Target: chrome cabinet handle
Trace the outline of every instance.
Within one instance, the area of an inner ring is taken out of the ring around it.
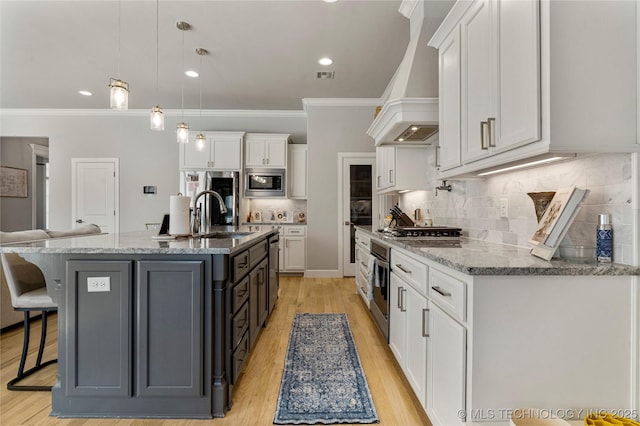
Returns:
[[[487,150],[488,148],[489,147],[485,146],[485,126],[488,126],[488,122],[486,121],[482,121],[480,124],[480,139],[481,149],[483,150]]]
[[[393,183],[393,169],[390,169],[389,172],[389,182],[392,183]]]
[[[488,136],[489,143],[489,147],[495,147],[494,128],[495,118],[488,118],[488,132],[489,138]]]
[[[77,222],[75,223],[81,223],[85,222],[81,219],[79,219],[75,221]]]
[[[401,310],[402,312],[406,312],[405,300],[406,288],[405,290],[403,287],[401,296],[402,298],[402,303]]]
[[[397,292],[397,307],[398,309],[402,309],[401,302],[401,294],[403,287],[398,287]]]
[[[429,315],[429,309],[425,308],[422,312],[423,313],[422,330],[422,336],[425,337],[429,337],[429,323],[428,319]]]
[[[433,286],[430,288],[439,294],[445,297],[447,297],[451,296],[451,293],[441,290],[439,286]]]
[[[440,161],[440,147],[438,144],[435,149],[435,167],[438,168],[441,166]]]
[[[411,270],[406,269],[400,264],[396,264],[395,266],[403,272],[409,274],[413,273],[412,272]]]

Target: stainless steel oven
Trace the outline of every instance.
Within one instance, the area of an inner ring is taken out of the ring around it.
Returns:
[[[246,197],[285,197],[286,193],[285,169],[246,169],[245,174],[245,189],[244,193]]]
[[[389,310],[389,293],[390,267],[389,263],[390,255],[390,247],[383,244],[371,238],[370,245],[370,250],[371,254],[374,258],[373,283],[373,296],[370,305],[370,311],[378,327],[388,342],[389,324],[388,318]]]

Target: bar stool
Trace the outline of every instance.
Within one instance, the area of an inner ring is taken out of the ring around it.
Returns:
[[[42,357],[45,345],[47,325],[47,312],[57,312],[57,305],[47,294],[45,278],[41,270],[34,264],[27,261],[15,253],[1,253],[0,258],[8,286],[14,311],[24,311],[24,340],[21,358],[17,376],[8,382],[7,389],[17,391],[50,391],[53,386],[33,386],[17,385],[18,382],[50,364],[57,363],[57,359],[49,360],[42,364]],[[42,315],[42,330],[37,358],[35,366],[25,371],[24,369],[29,347],[30,325],[30,315],[31,311],[40,311]]]

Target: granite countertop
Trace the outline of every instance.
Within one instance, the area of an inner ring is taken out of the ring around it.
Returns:
[[[587,263],[582,263],[561,259],[547,261],[530,254],[530,250],[527,248],[489,242],[462,237],[459,247],[428,247],[426,242],[417,240],[405,239],[399,239],[372,231],[371,226],[356,226],[357,229],[365,232],[370,236],[382,241],[393,247],[398,247],[450,268],[469,275],[617,275],[640,275],[640,267],[611,263],[599,263],[595,261]]]
[[[251,234],[237,238],[208,238],[188,237],[169,240],[158,240],[151,238],[157,235],[157,230],[137,231],[113,234],[99,234],[76,237],[47,239],[38,241],[7,244],[0,245],[0,252],[66,254],[230,254],[248,247],[254,243],[276,232],[272,226],[251,226],[229,227],[221,226],[211,228],[208,232],[250,232]]]

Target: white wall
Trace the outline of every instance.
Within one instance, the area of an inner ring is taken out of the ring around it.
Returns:
[[[305,107],[307,114],[308,170],[308,185],[307,272],[313,275],[337,273],[339,267],[338,248],[338,169],[338,152],[375,152],[374,141],[365,133],[373,120],[376,101],[359,100],[351,103],[347,100],[336,100],[333,104],[328,100],[305,100]]]
[[[2,136],[35,136],[48,138],[50,150],[50,229],[71,229],[71,158],[117,157],[120,161],[120,232],[144,229],[145,222],[157,222],[168,210],[169,196],[179,191],[178,150],[174,130],[180,115],[166,111],[165,132],[150,131],[148,111],[76,110],[2,110],[0,114],[0,131]],[[274,111],[243,112],[228,112],[203,111],[201,119],[199,111],[185,111],[185,120],[193,130],[239,131],[289,133],[295,143],[306,143],[306,120],[303,111],[278,112]],[[157,195],[151,196],[142,194],[144,185],[157,185]]]

